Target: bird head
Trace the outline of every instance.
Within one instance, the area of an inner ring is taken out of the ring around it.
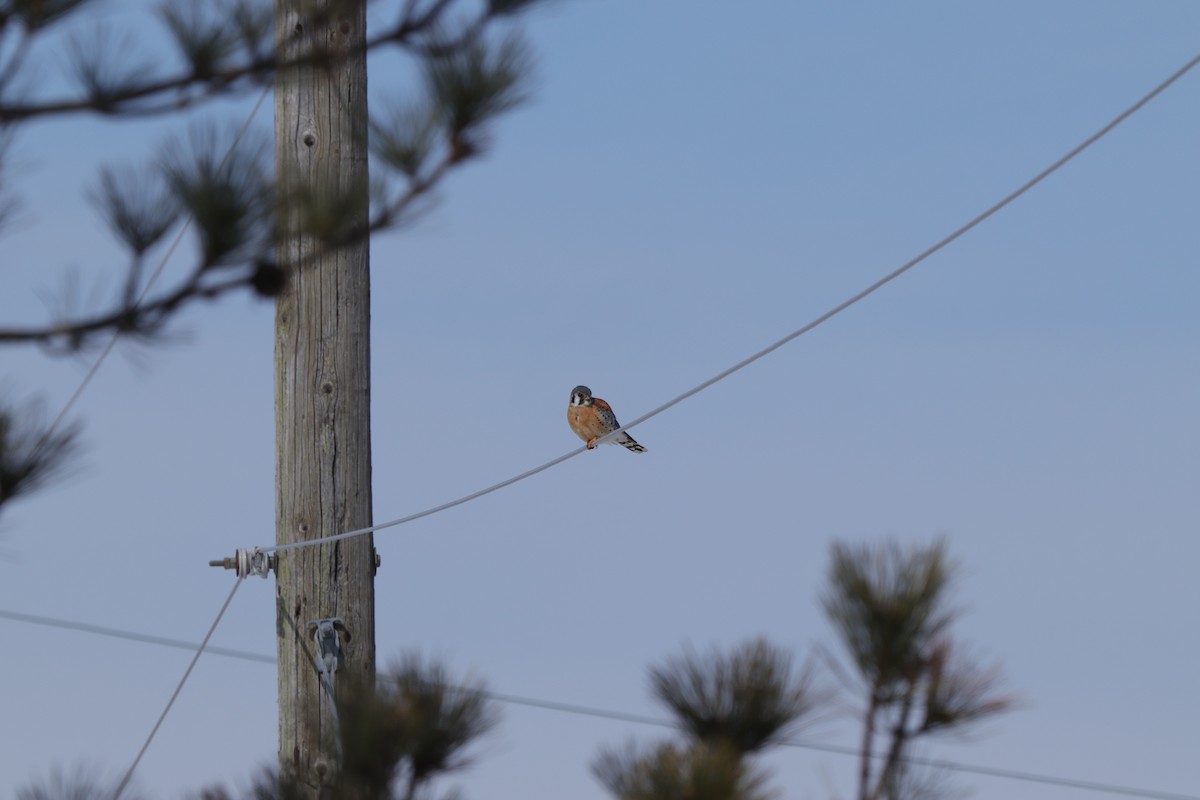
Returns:
[[[570,401],[570,406],[586,406],[592,404],[592,392],[587,386],[579,385],[574,388],[571,392]]]

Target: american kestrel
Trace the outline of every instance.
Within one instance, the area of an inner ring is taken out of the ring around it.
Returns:
[[[588,449],[595,449],[596,440],[620,427],[611,406],[604,400],[594,396],[588,387],[580,385],[575,387],[571,392],[567,415],[571,429],[585,442]],[[640,445],[627,432],[622,432],[607,443],[619,444],[636,453],[646,452],[646,448]]]

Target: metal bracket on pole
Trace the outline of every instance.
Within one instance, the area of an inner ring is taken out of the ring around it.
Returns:
[[[257,547],[252,550],[236,549],[233,557],[209,561],[209,566],[235,570],[238,577],[243,578],[256,575],[264,579],[268,577],[270,570],[276,566],[275,556],[266,552]]]
[[[319,674],[332,691],[334,674],[344,663],[344,657],[341,647],[339,634],[344,634],[348,642],[352,636],[341,617],[309,621],[308,627],[313,630],[313,638],[316,646],[315,663]]]

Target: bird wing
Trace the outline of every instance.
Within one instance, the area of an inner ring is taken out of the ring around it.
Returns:
[[[598,420],[607,432],[617,429],[620,425],[610,405],[605,401],[599,398],[593,398],[594,406]]]

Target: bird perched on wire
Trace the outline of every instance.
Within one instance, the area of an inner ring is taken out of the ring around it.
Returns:
[[[575,387],[571,392],[567,415],[570,427],[586,444],[587,449],[595,449],[597,439],[621,427],[609,403],[602,399],[594,396],[588,387],[580,385]],[[607,443],[621,445],[636,453],[646,452],[646,448],[641,445],[627,433],[623,431]]]

